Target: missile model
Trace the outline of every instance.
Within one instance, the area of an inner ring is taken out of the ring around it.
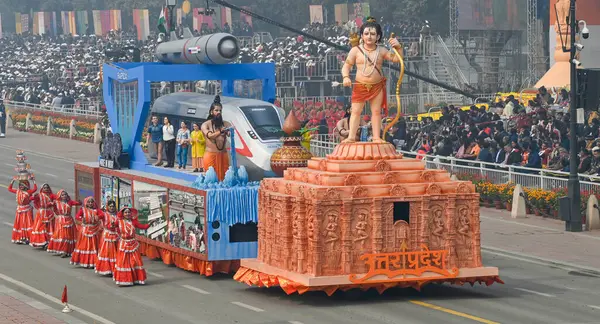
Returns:
[[[164,63],[181,64],[226,64],[231,62],[238,57],[240,50],[236,37],[227,33],[217,33],[196,37],[190,37],[161,43],[156,47],[155,54],[158,60]]]

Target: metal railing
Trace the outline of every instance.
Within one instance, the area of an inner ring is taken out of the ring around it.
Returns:
[[[21,102],[17,102],[9,100],[4,100],[4,105],[9,109],[13,110],[17,110],[21,109],[35,111],[44,111],[62,114],[63,115],[75,116],[96,117],[100,117],[102,114],[99,103],[86,104],[64,105],[60,107],[55,107],[51,105],[44,105],[27,103]]]
[[[443,169],[447,171],[451,174],[462,175],[460,174],[476,175],[486,179],[492,183],[497,184],[501,184],[509,182],[522,185],[523,187],[538,188],[546,190],[552,190],[558,188],[566,188],[568,180],[569,173],[567,172],[507,165],[447,157],[419,154],[412,152],[397,150],[407,157],[415,157],[422,158],[428,169]],[[339,141],[338,137],[332,134],[325,135],[315,135],[311,141],[311,152],[314,156],[323,157],[331,153]],[[579,174],[581,191],[596,191],[600,190],[600,177],[591,175]]]

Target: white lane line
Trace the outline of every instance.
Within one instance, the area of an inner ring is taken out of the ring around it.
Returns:
[[[15,225],[13,223],[5,222],[2,223],[7,226],[13,227]]]
[[[164,278],[165,276],[160,274],[148,271],[146,271],[147,273],[148,274],[155,277],[160,278]]]
[[[50,173],[46,173],[44,174],[50,177],[58,178],[58,176]]]
[[[546,297],[556,297],[553,295],[544,293],[531,290],[522,288],[514,288],[514,289],[538,295]]]
[[[4,163],[4,165],[11,167],[16,167],[16,165],[7,163]]]
[[[58,299],[35,288],[15,279],[4,274],[0,273],[0,279],[13,284],[28,291],[37,295],[47,300],[62,306],[62,302]],[[95,314],[85,310],[70,303],[69,305],[71,309],[80,313],[100,323],[107,324],[117,324],[107,319]]]
[[[27,302],[27,304],[35,308],[40,310],[44,310],[51,309],[51,307],[41,302],[37,301],[29,301],[31,302]]]
[[[197,292],[201,294],[207,295],[211,293],[209,292],[199,288],[188,285],[182,285],[182,287],[183,287],[190,290]]]
[[[264,310],[247,304],[240,302],[231,302],[232,304],[251,310],[257,312],[264,312]]]
[[[288,321],[288,323],[293,324],[305,324],[299,321]]]
[[[600,306],[590,305],[586,305],[589,307],[595,309],[600,310]]]
[[[68,181],[73,182],[74,182],[74,179],[68,179]]]

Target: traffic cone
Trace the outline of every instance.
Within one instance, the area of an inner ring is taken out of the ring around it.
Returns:
[[[72,312],[68,304],[68,298],[67,287],[65,284],[63,291],[61,301],[65,306],[62,311],[64,313],[68,313]]]

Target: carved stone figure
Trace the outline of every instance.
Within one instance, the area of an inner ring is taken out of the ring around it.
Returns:
[[[459,261],[459,266],[467,267],[472,265],[470,264],[473,259],[472,246],[473,248],[472,232],[471,223],[469,215],[469,208],[465,205],[458,207],[457,211],[457,215],[455,228],[457,233],[455,241],[456,245],[456,256]]]
[[[359,243],[361,248],[364,248],[365,243],[369,236],[367,230],[368,226],[367,219],[367,215],[366,211],[361,210],[358,215],[358,219],[355,226],[355,237],[353,241],[356,243],[358,242]]]
[[[434,205],[430,211],[429,232],[429,248],[433,250],[440,250],[444,249],[444,243],[445,221],[443,215],[444,211],[443,207],[438,205]]]
[[[326,216],[327,220],[327,224],[325,228],[326,233],[325,238],[325,243],[330,246],[330,250],[334,250],[335,244],[339,239],[338,230],[338,224],[337,219],[338,217],[336,213],[332,211],[329,211]]]

